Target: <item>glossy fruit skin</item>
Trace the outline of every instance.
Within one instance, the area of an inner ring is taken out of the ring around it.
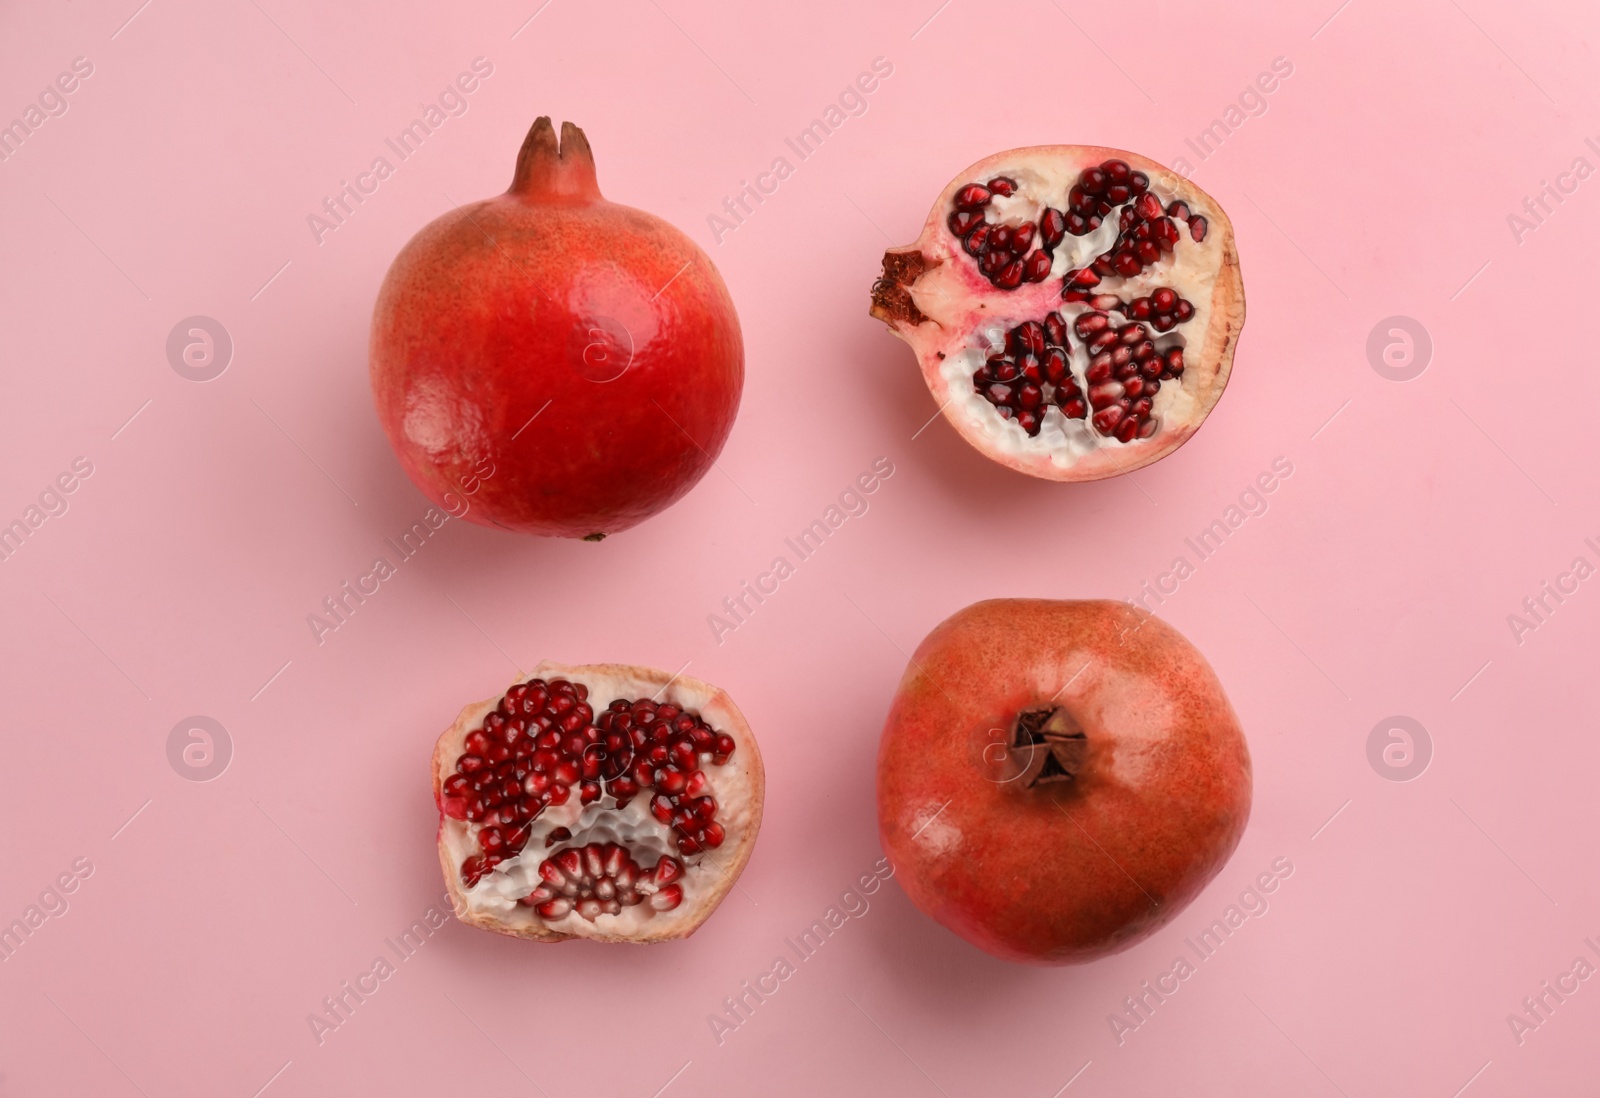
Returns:
[[[601,198],[587,144],[578,128],[565,124],[559,149],[549,119],[539,119],[524,144],[512,188],[503,195],[453,210],[426,226],[401,250],[385,278],[375,306],[370,341],[370,377],[381,425],[408,475],[429,498],[470,521],[533,534],[597,539],[635,525],[683,496],[708,471],[730,432],[743,386],[743,346],[733,302],[711,261],[686,235],[657,217]]]
[[[878,758],[877,793],[881,840],[903,888],[921,910],[971,943],[1003,959],[1044,964],[1081,963],[1125,949],[1169,922],[1220,870],[1244,833],[1251,801],[1251,765],[1242,731],[1215,675],[1198,651],[1169,625],[1123,602],[999,599],[971,605],[935,628],[913,655],[886,722]],[[1072,781],[1028,787],[996,767],[1017,712],[1053,700],[1077,717],[1089,744],[1082,770]]]

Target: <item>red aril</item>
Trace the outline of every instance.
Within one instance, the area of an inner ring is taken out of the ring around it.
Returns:
[[[684,495],[708,471],[731,430],[743,384],[743,350],[738,320],[724,284],[708,257],[684,233],[646,212],[606,201],[597,188],[594,160],[582,131],[566,122],[559,141],[548,117],[536,121],[521,149],[510,189],[503,195],[455,209],[423,228],[397,255],[378,296],[371,331],[370,375],[380,421],[405,470],[426,496],[474,522],[522,532],[596,540],[639,523]]]
[[[1139,468],[1172,452],[1192,435],[1222,395],[1244,317],[1244,296],[1231,223],[1212,197],[1148,158],[1108,148],[1058,145],[1014,150],[989,157],[962,172],[939,196],[917,242],[885,253],[882,276],[873,284],[871,313],[912,346],[935,402],[965,439],[989,458],[1030,475],[1066,482],[1100,479]]]
[[[1236,847],[1249,816],[1252,770],[1243,733],[1213,671],[1189,641],[1156,618],[1123,602],[1001,599],[970,605],[934,629],[912,656],[886,722],[878,759],[877,792],[881,841],[902,886],[919,908],[966,940],[1004,959],[1049,964],[1079,963],[1127,948],[1167,923],[1216,875]]]
[[[763,815],[764,773],[755,738],[727,693],[697,680],[646,668],[612,664],[567,667],[545,662],[499,697],[468,706],[438,741],[433,758],[433,787],[440,814],[438,846],[445,879],[462,921],[489,930],[543,942],[585,938],[601,941],[649,942],[686,937],[699,927],[726,895],[749,859]]]

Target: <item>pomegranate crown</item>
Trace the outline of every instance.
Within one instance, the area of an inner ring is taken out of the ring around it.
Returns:
[[[540,116],[531,127],[519,151],[514,176],[507,194],[543,198],[559,197],[583,200],[600,200],[592,152],[583,131],[569,121],[562,124],[559,143],[550,116]]]

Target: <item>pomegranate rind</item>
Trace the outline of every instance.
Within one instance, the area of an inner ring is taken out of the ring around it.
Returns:
[[[919,909],[967,941],[1002,959],[1040,964],[1079,964],[1127,949],[1169,923],[1216,876],[1236,848],[1248,821],[1252,794],[1251,764],[1242,729],[1213,670],[1187,638],[1153,616],[1122,602],[997,599],[970,605],[936,627],[914,652],[885,723],[878,759],[876,786],[880,839],[900,885]],[[1055,704],[1066,707],[1081,724],[1089,745],[1082,769],[1072,781],[1024,788],[985,771],[1020,710]]]
[[[443,814],[442,785],[463,753],[465,739],[498,704],[505,691],[463,708],[453,724],[438,738],[431,764],[433,796],[440,811],[438,850],[445,883],[459,920],[481,929],[538,942],[558,942],[580,938],[594,941],[645,944],[687,937],[694,933],[725,898],[750,859],[762,821],[765,787],[764,767],[757,742],[742,714],[726,692],[700,680],[647,667],[619,664],[565,665],[547,661],[507,685],[512,686],[535,679],[563,678],[584,685],[596,680],[625,680],[633,697],[654,698],[696,711],[714,728],[733,737],[736,749],[726,763],[716,769],[719,785],[737,787],[743,796],[723,800],[717,818],[726,830],[725,843],[710,854],[680,859],[700,867],[692,889],[685,889],[684,902],[671,912],[657,912],[644,923],[641,933],[611,934],[592,924],[572,923],[576,934],[554,929],[527,908],[519,907],[507,917],[472,909],[460,872],[462,841],[467,825]]]
[[[873,285],[870,312],[915,350],[925,383],[944,417],[968,443],[993,461],[1031,476],[1062,482],[1094,481],[1132,472],[1167,456],[1190,439],[1221,397],[1230,376],[1237,341],[1245,320],[1245,297],[1233,226],[1220,204],[1199,187],[1154,160],[1129,151],[1106,147],[1062,144],[1020,148],[992,155],[963,170],[939,193],[917,242],[885,252],[882,275]],[[1207,243],[1216,242],[1217,266],[1208,301],[1204,303],[1207,320],[1203,336],[1186,339],[1183,391],[1190,395],[1181,417],[1166,416],[1156,436],[1124,444],[1111,443],[1080,455],[1043,454],[1030,447],[1017,450],[1020,427],[996,432],[993,424],[969,411],[970,381],[960,380],[953,386],[942,367],[945,358],[994,315],[969,303],[1000,300],[1017,319],[1040,319],[1049,311],[1061,308],[1062,264],[1046,279],[1008,292],[994,289],[946,226],[956,192],[975,181],[1024,174],[1034,165],[1047,165],[1049,174],[1065,179],[1109,159],[1120,159],[1149,176],[1164,203],[1179,199],[1208,218]]]
[[[419,230],[400,250],[383,279],[373,310],[368,350],[369,378],[380,425],[408,477],[436,506],[469,522],[533,535],[597,540],[633,527],[684,497],[709,471],[732,431],[744,384],[744,341],[732,298],[712,259],[687,234],[655,215],[602,198],[588,144],[579,128],[564,124],[559,152],[549,118],[541,118],[528,133],[510,192],[448,211]]]

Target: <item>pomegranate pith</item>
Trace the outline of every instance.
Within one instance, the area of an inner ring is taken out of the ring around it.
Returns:
[[[465,922],[542,942],[582,937],[605,941],[653,941],[689,935],[710,915],[747,862],[760,822],[765,779],[753,735],[725,693],[697,680],[619,664],[565,667],[546,663],[498,697],[466,708],[434,749],[434,790],[440,813],[439,856]]]
[[[1251,767],[1242,731],[1215,675],[1197,650],[1171,627],[1123,602],[999,599],[969,606],[935,628],[914,653],[886,721],[878,761],[877,790],[881,841],[903,888],[920,909],[971,943],[1004,959],[1053,964],[1084,962],[1129,947],[1169,922],[1220,870],[1242,836],[1251,805]]]
[[[1137,469],[1169,453],[1189,438],[1213,407],[1226,384],[1245,312],[1231,224],[1215,201],[1192,184],[1145,158],[1111,149],[1062,145],[1012,150],[978,162],[945,187],[916,243],[885,253],[882,276],[873,285],[871,312],[912,345],[938,407],[974,447],[1000,463],[1041,478],[1072,481],[1098,479]],[[1074,328],[1079,338],[1047,340],[1064,381],[1056,381],[1018,334],[1052,326]]]
[[[708,256],[680,231],[648,213],[606,201],[598,189],[592,153],[581,129],[566,122],[558,141],[549,117],[533,125],[521,149],[510,189],[503,195],[452,210],[422,229],[398,254],[378,295],[371,329],[370,376],[380,421],[407,474],[427,496],[457,513],[465,496],[467,520],[517,531],[595,540],[637,524],[683,496],[711,467],[731,429],[743,385],[743,350],[739,323],[726,288]]]

